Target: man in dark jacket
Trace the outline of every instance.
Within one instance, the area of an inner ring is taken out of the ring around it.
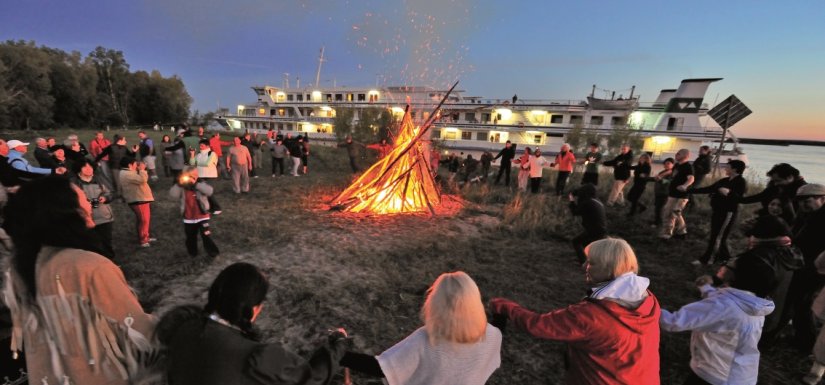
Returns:
[[[604,206],[596,197],[596,187],[591,184],[584,184],[569,195],[570,204],[569,205],[571,211],[574,216],[581,216],[584,232],[573,238],[571,242],[577,256],[579,264],[583,264],[587,259],[584,249],[587,245],[597,240],[605,238],[607,234],[607,221]]]
[[[770,179],[765,189],[757,194],[743,198],[740,203],[745,204],[760,202],[766,211],[772,199],[779,198],[781,202],[786,202],[782,211],[792,218],[795,218],[799,210],[799,202],[794,199],[800,187],[807,183],[800,174],[799,170],[786,163],[781,163],[773,166],[773,168],[766,174]]]
[[[631,170],[633,159],[633,153],[628,145],[622,145],[620,154],[613,159],[602,163],[606,166],[613,166],[614,182],[611,188],[611,191],[607,201],[607,206],[612,206],[615,204],[624,205],[624,197],[623,190],[630,180],[631,174]]]
[[[52,154],[48,147],[46,139],[42,138],[37,138],[35,141],[36,146],[34,150],[34,156],[38,163],[41,168],[47,168],[51,169],[55,168],[54,163],[52,158]]]
[[[342,148],[346,148],[350,163],[351,168],[353,173],[357,173],[359,170],[356,160],[359,152],[359,147],[364,147],[361,143],[354,141],[352,137],[348,135],[344,143],[338,143],[337,147]],[[289,144],[285,141],[284,143],[292,154],[293,151]],[[300,154],[300,148],[296,148]]]
[[[739,202],[746,192],[747,188],[747,183],[742,175],[746,166],[741,160],[729,160],[729,166],[725,171],[727,176],[704,188],[692,188],[688,191],[692,194],[710,194],[712,211],[711,220],[711,233],[707,249],[700,259],[691,262],[697,266],[713,263],[715,257],[720,262],[730,260],[730,252],[726,242],[737,216]],[[696,182],[692,185],[696,187]]]
[[[515,156],[515,147],[509,140],[505,142],[505,147],[497,154],[493,160],[494,161],[500,158],[502,159],[496,179],[495,184],[499,184],[502,174],[506,174],[505,179],[505,185],[509,186],[510,181],[511,163],[512,160]]]
[[[710,173],[711,169],[711,163],[710,148],[706,145],[702,145],[699,150],[699,154],[692,164],[694,173],[694,186],[700,187],[705,177]]]

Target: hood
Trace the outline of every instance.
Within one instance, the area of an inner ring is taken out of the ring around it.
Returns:
[[[643,299],[634,307],[628,307],[628,304],[616,299],[606,298],[600,300],[592,297],[588,298],[588,300],[604,310],[608,314],[615,319],[628,330],[636,334],[643,334],[651,332],[651,330],[658,330],[661,311],[658,301],[652,293],[645,291]]]
[[[775,307],[773,301],[759,297],[750,292],[729,287],[720,290],[719,295],[723,295],[728,297],[733,300],[742,311],[751,316],[765,316],[771,313]]]
[[[635,273],[629,272],[603,284],[593,288],[590,297],[594,299],[607,300],[615,302],[629,309],[634,309],[640,305],[648,295],[647,289],[649,285],[649,279],[636,275]]]

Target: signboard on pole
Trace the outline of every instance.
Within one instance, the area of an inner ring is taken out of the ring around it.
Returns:
[[[728,129],[753,112],[734,95],[732,95],[710,110],[708,114],[712,119],[724,129]]]

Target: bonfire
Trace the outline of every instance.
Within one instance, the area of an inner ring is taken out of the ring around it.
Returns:
[[[407,106],[391,151],[383,158],[379,160],[330,202],[333,208],[348,212],[382,214],[409,213],[427,211],[435,215],[435,207],[441,204],[440,192],[431,172],[429,129],[437,115],[437,111],[457,84],[457,81],[444,97],[425,123],[417,127],[412,120],[409,105]]]

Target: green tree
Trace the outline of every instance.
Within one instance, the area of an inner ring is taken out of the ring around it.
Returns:
[[[0,82],[3,88],[2,95],[0,102],[3,106],[4,116],[2,120],[4,128],[17,128],[34,129],[49,128],[53,123],[52,108],[54,104],[54,97],[50,94],[51,88],[51,82],[49,76],[49,58],[47,54],[35,46],[34,42],[8,41],[0,46],[0,60],[4,68],[0,74],[3,78]]]
[[[619,153],[621,145],[628,145],[634,153],[638,153],[643,147],[644,140],[637,130],[630,129],[626,127],[614,128],[609,136],[607,137],[608,149],[610,153]]]
[[[336,136],[339,140],[344,140],[347,136],[352,134],[353,128],[353,121],[354,113],[353,109],[349,108],[341,108],[336,110],[336,115],[333,119],[333,129]]]
[[[108,124],[117,126],[130,123],[127,114],[128,110],[129,78],[129,66],[122,52],[99,46],[87,56],[96,67],[99,80],[97,84],[98,95],[97,100],[98,108],[102,112],[103,120]]]

